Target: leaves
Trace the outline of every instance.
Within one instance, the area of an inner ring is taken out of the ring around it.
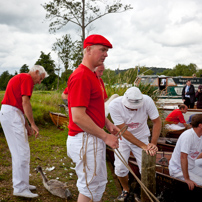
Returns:
[[[28,73],[29,71],[28,65],[24,64],[20,69],[20,73]]]
[[[79,26],[81,28],[82,34],[81,39],[82,37],[82,43],[85,38],[85,34],[87,26],[88,26],[93,22],[98,19],[108,14],[113,13],[120,13],[132,9],[131,5],[124,5],[119,1],[121,0],[115,1],[114,1],[110,5],[109,1],[91,0],[76,0],[78,1],[72,0],[52,0],[51,2],[43,4],[43,8],[47,11],[46,15],[46,19],[51,21],[49,25],[49,31],[51,32],[55,32],[65,26],[70,22],[75,24]]]

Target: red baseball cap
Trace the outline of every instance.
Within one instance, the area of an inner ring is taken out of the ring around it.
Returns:
[[[87,37],[84,41],[83,46],[84,50],[87,46],[97,45],[101,45],[105,46],[109,48],[112,48],[112,44],[104,37],[100,35],[94,34],[95,35],[91,35]]]

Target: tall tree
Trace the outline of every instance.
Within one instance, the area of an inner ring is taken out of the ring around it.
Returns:
[[[46,54],[45,53],[41,51],[41,53],[40,57],[35,64],[38,65],[39,65],[43,66],[45,70],[46,70],[49,75],[49,77],[43,80],[42,84],[44,84],[48,90],[55,89],[57,84],[58,83],[54,81],[57,79],[57,76],[54,71],[55,69],[54,59],[53,61],[51,58],[50,53]]]
[[[28,73],[29,71],[28,65],[24,64],[20,69],[20,71],[18,72],[23,73]]]
[[[61,60],[64,65],[65,71],[71,66],[71,61],[74,53],[73,50],[74,44],[71,39],[70,35],[65,34],[67,35],[62,36],[62,39],[56,39],[56,42],[53,44],[52,49],[54,51],[58,54],[58,56]]]
[[[178,64],[171,70],[166,70],[161,73],[168,76],[191,76],[196,73],[197,73],[197,65],[192,63],[188,64],[190,65]]]
[[[51,32],[55,32],[60,29],[66,25],[70,22],[75,24],[81,28],[81,37],[82,45],[85,38],[85,35],[86,29],[91,23],[100,18],[108,14],[115,13],[119,13],[132,9],[131,5],[122,5],[121,0],[111,1],[112,2],[110,5],[109,1],[91,0],[52,0],[52,1],[41,6],[47,11],[46,18],[50,20],[51,22],[49,26],[49,31]]]
[[[7,86],[8,82],[13,76],[14,75],[9,74],[9,72],[8,71],[4,71],[0,76],[0,90],[5,90]]]
[[[74,43],[75,45],[73,49],[73,54],[72,58],[73,62],[73,68],[77,68],[80,63],[82,62],[83,54],[82,49],[83,51],[82,43],[81,41],[77,41]]]

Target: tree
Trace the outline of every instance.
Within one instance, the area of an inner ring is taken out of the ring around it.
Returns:
[[[83,55],[82,49],[83,51],[82,43],[81,41],[77,41],[73,44],[75,44],[73,51],[74,52],[72,57],[73,63],[73,68],[77,68],[82,61]]]
[[[191,76],[197,72],[197,65],[192,63],[188,64],[190,65],[178,64],[171,70],[166,70],[161,73],[168,76]]]
[[[62,36],[62,39],[56,39],[57,41],[53,44],[52,49],[54,51],[58,54],[58,56],[61,60],[64,65],[65,71],[67,70],[71,63],[72,58],[74,53],[73,50],[74,44],[71,39],[70,35],[69,35],[65,34],[67,35]]]
[[[52,0],[52,2],[46,3],[42,5],[45,10],[47,11],[46,18],[50,20],[51,22],[49,26],[49,31],[51,32],[55,32],[60,29],[66,25],[70,22],[75,24],[81,28],[81,37],[82,45],[85,38],[85,36],[86,28],[92,23],[96,20],[108,14],[115,13],[119,13],[132,9],[131,5],[123,5],[120,0],[112,1],[114,2],[110,5],[109,6],[109,1],[91,0]]]
[[[29,72],[28,65],[24,64],[20,69],[20,71],[18,72],[23,73],[28,73]]]
[[[8,71],[4,71],[0,76],[0,90],[6,90],[7,85],[9,81],[13,76],[14,75],[9,74],[9,72]]]
[[[58,82],[54,83],[57,78],[57,76],[54,71],[55,67],[54,60],[51,59],[50,53],[47,54],[47,55],[43,52],[41,50],[41,54],[40,57],[36,63],[34,64],[39,65],[40,65],[44,67],[44,68],[47,72],[49,75],[49,77],[43,80],[42,84],[44,84],[48,90],[51,90],[52,88],[56,88],[57,83]]]

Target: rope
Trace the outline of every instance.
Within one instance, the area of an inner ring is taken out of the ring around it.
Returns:
[[[94,177],[95,175],[96,177],[96,163],[97,149],[98,145],[97,144],[97,137],[94,137],[93,135],[93,142],[94,158],[94,172],[92,177],[90,181],[88,182],[87,178],[87,174],[86,169],[90,170],[89,169],[87,163],[87,154],[86,156],[88,142],[89,134],[86,133],[86,134],[87,137],[85,142],[85,133],[83,133],[82,146],[80,152],[80,157],[81,161],[83,158],[83,172],[85,173],[85,177],[86,185],[91,195],[92,199],[91,198],[90,202],[93,202],[93,195],[91,191],[90,190],[89,185],[92,181]],[[85,149],[84,147],[85,144]]]
[[[150,200],[150,201],[154,202],[153,201],[151,197],[153,197],[154,200],[158,202],[160,201],[154,196],[154,195],[141,181],[135,174],[124,158],[118,149],[112,149],[117,156],[128,169],[135,178],[140,185],[143,190]],[[128,126],[127,125],[123,127],[116,135],[119,138],[123,135],[126,130],[127,130]]]

